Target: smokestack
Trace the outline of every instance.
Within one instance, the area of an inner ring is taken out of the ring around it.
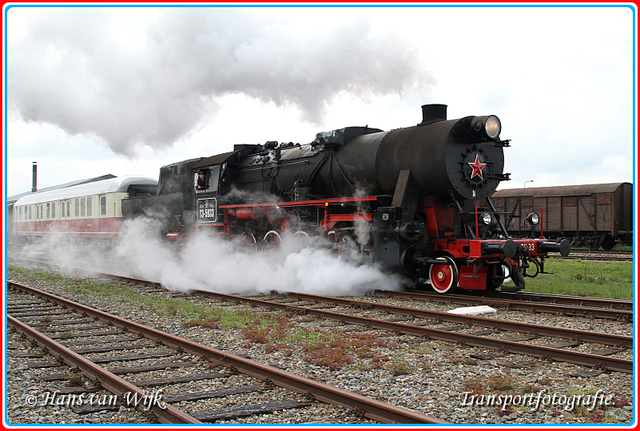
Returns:
[[[429,105],[423,105],[422,108],[423,119],[420,125],[424,125],[438,121],[445,121],[447,114],[447,105],[437,104],[431,104]]]
[[[32,193],[35,193],[37,190],[37,162],[33,162],[32,175]]]

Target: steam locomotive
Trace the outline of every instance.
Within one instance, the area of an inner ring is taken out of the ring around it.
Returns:
[[[471,290],[494,290],[510,277],[515,286],[503,286],[502,290],[522,290],[526,279],[542,273],[548,252],[570,253],[570,245],[566,240],[554,242],[541,238],[511,239],[505,227],[502,213],[496,211],[490,197],[500,182],[509,179],[509,174],[503,174],[504,160],[503,150],[510,142],[500,139],[501,123],[497,116],[473,116],[452,120],[446,118],[447,105],[423,105],[421,122],[415,126],[388,131],[368,127],[350,127],[317,134],[314,141],[304,145],[271,141],[260,145],[236,145],[233,151],[209,157],[188,160],[161,167],[156,195],[125,198],[122,202],[122,214],[125,219],[143,215],[157,218],[165,227],[166,238],[179,241],[202,232],[233,237],[255,247],[271,247],[281,242],[283,233],[289,232],[302,237],[322,236],[333,242],[338,250],[347,241],[355,243],[362,251],[387,270],[400,272],[415,281],[429,281],[435,291],[444,293],[458,286]],[[531,223],[539,223],[539,215],[530,217]]]

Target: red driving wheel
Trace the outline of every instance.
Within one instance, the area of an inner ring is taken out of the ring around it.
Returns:
[[[455,288],[457,286],[458,278],[458,273],[456,265],[450,257],[441,257],[436,260],[444,262],[441,264],[432,264],[429,270],[429,279],[434,290],[438,293],[447,293],[451,288]]]

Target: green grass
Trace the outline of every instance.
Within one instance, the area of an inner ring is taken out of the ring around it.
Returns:
[[[545,264],[545,271],[554,274],[540,274],[534,278],[526,278],[526,291],[581,296],[587,296],[620,299],[633,299],[633,262],[599,262],[578,260],[549,259]]]
[[[110,297],[114,300],[148,310],[162,316],[176,316],[187,321],[183,322],[186,326],[197,324],[210,327],[215,321],[216,326],[242,328],[255,317],[248,311],[242,311],[228,310],[224,307],[208,307],[197,305],[189,300],[169,299],[156,295],[144,295],[134,287],[117,283],[107,283],[88,280],[76,280],[48,274],[41,271],[15,267],[8,268],[23,275],[45,281],[54,281],[62,283],[72,292],[76,294],[91,295]]]
[[[22,275],[27,276],[37,277],[39,280],[57,282],[67,280],[67,279],[61,276],[49,274],[36,270],[13,266],[8,266],[8,269],[16,272]]]

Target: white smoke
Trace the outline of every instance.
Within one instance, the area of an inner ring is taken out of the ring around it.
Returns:
[[[29,242],[20,244],[12,243],[10,247],[12,257],[17,258],[24,256],[29,260],[52,265],[63,274],[70,277],[74,277],[83,273],[105,273],[119,275],[132,275],[132,268],[113,258],[114,242],[110,240],[103,241],[87,240],[80,238],[68,238],[61,234],[59,235],[54,231],[49,231],[47,236],[39,237],[36,242]]]
[[[320,239],[311,240],[284,234],[282,244],[274,250],[259,252],[256,248],[240,242],[226,239],[221,235],[199,235],[188,241],[184,247],[178,248],[163,241],[157,233],[154,224],[143,218],[125,222],[116,256],[130,263],[143,278],[159,282],[169,289],[182,291],[199,290],[209,290],[225,293],[238,293],[251,292],[260,293],[293,291],[325,295],[361,295],[374,289],[399,289],[401,281],[398,277],[384,273],[372,264],[365,262],[355,248],[344,244],[339,255]]]
[[[332,99],[345,92],[361,98],[390,94],[402,94],[410,88],[430,82],[418,61],[414,44],[389,34],[383,37],[374,34],[371,23],[365,17],[355,17],[338,25],[332,20],[312,31],[299,24],[301,18],[313,23],[319,10],[300,8],[296,17],[284,18],[285,13],[267,16],[265,11],[233,8],[127,8],[87,7],[25,8],[13,7],[9,14],[8,51],[8,105],[25,120],[56,125],[69,134],[89,134],[101,138],[114,153],[130,156],[140,154],[144,146],[165,149],[200,126],[205,119],[217,110],[219,99],[228,94],[244,94],[263,102],[278,106],[293,105],[301,109],[305,120],[318,123]],[[341,19],[348,14],[340,11]]]

